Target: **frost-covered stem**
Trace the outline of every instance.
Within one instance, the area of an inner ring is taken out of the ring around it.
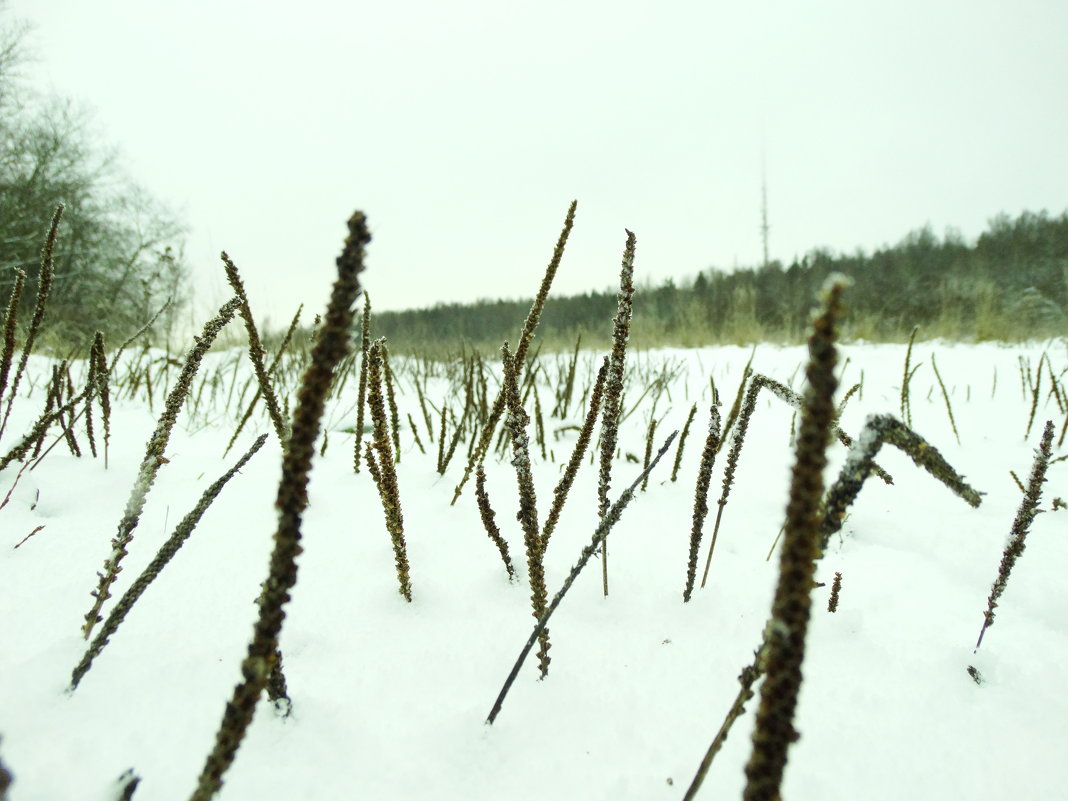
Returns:
[[[601,518],[607,513],[609,507],[608,494],[611,482],[611,467],[618,440],[618,428],[622,413],[622,398],[626,351],[633,312],[633,301],[634,289],[633,280],[636,238],[632,231],[627,230],[625,248],[620,269],[620,287],[617,297],[617,310],[613,320],[613,345],[611,353],[603,403],[598,489],[598,513]],[[602,541],[602,582],[604,596],[608,596],[608,557],[606,541]]]
[[[873,459],[884,442],[891,444],[908,454],[914,463],[932,475],[974,508],[980,505],[981,497],[945,460],[936,448],[891,415],[871,415],[868,419],[846,459],[835,482],[827,493],[822,524],[821,550],[826,549],[831,537],[840,530],[848,508],[855,500],[864,483],[873,470]]]
[[[358,392],[356,410],[354,456],[354,472],[359,473],[360,469],[361,453],[365,411],[365,404],[368,375],[368,362],[371,337],[371,306],[369,294],[365,290],[364,295],[364,307],[361,324],[361,351],[358,384]]]
[[[608,366],[607,356],[599,370],[591,393],[586,417],[570,459],[560,480],[553,492],[553,503],[545,520],[541,537],[543,550],[545,548],[558,522],[560,515],[590,442],[600,408]]]
[[[518,386],[518,367],[506,343],[501,348],[504,375],[503,388],[507,413],[505,425],[510,435],[513,456],[512,461],[516,474],[519,499],[517,518],[523,531],[533,614],[535,618],[541,618],[546,609],[547,593],[544,570],[544,544],[539,532],[537,517],[536,498],[529,453],[529,439],[527,430],[530,420],[520,401]],[[545,628],[540,636],[539,665],[541,678],[546,677],[551,659],[547,654],[550,648],[549,633]]]
[[[207,323],[187,355],[184,366],[166,400],[165,407],[147,444],[146,452],[134,483],[115,537],[111,542],[112,551],[104,563],[97,587],[91,594],[94,598],[93,606],[86,615],[82,631],[87,640],[93,628],[101,619],[100,610],[110,595],[109,589],[121,570],[120,564],[127,554],[127,547],[139,522],[147,497],[161,465],[165,462],[164,455],[173,428],[190,389],[191,382],[199,367],[204,356],[222,328],[231,321],[239,306],[240,300],[233,298],[221,307],[217,315]]]
[[[252,446],[231,469],[206,489],[197,504],[183,519],[146,568],[126,591],[110,613],[72,674],[70,690],[75,690],[87,671],[122,623],[132,607],[150,585],[173,558],[191,534],[208,508],[212,504],[228,481],[258,452],[266,440],[267,434],[259,437]]]
[[[830,278],[821,315],[814,321],[809,343],[807,383],[786,515],[786,523],[777,585],[766,635],[768,649],[765,680],[762,685],[753,738],[753,748],[746,768],[747,782],[743,795],[744,801],[778,801],[789,745],[799,737],[792,723],[802,678],[802,670],[819,538],[819,506],[823,490],[823,474],[835,409],[832,399],[838,382],[833,372],[838,359],[834,345],[837,322],[841,316],[841,295],[847,283],[840,277]]]
[[[245,289],[236,266],[224,250],[221,255],[228,281],[240,303],[238,310],[245,324],[249,342],[248,352],[259,384],[259,388],[266,404],[280,444],[284,447],[289,435],[287,424],[283,419],[279,404],[264,362],[264,352]]]
[[[572,201],[566,216],[565,221],[540,286],[539,291],[529,312],[520,336],[514,359],[520,372],[525,364],[526,354],[539,322],[541,313],[552,283],[561,261],[568,238],[573,227],[578,201]],[[493,437],[497,425],[505,409],[503,389],[498,393],[477,445],[469,458],[462,477],[455,489],[451,504],[455,505],[476,464],[483,461]]]
[[[334,370],[348,351],[353,304],[359,292],[358,273],[363,270],[364,247],[370,240],[364,215],[357,211],[348,222],[349,236],[337,261],[338,273],[324,322],[315,342],[310,363],[304,375],[293,417],[292,432],[283,455],[282,473],[276,501],[279,519],[268,575],[259,603],[259,612],[247,654],[241,665],[242,678],[225,710],[212,752],[208,757],[190,801],[209,801],[222,786],[223,776],[232,763],[277,659],[279,634],[285,617],[284,606],[297,579],[296,557],[302,550],[300,543],[302,515],[308,503],[307,484],[322,415]]]
[[[708,512],[707,495],[721,434],[721,424],[718,393],[713,390],[713,399],[710,411],[709,427],[701,457],[696,484],[686,581],[683,596],[684,602],[688,602],[691,596],[696,575],[697,564],[704,523]]]
[[[601,518],[589,544],[584,547],[578,560],[545,611],[538,621],[512,668],[491,710],[486,723],[492,724],[500,712],[503,702],[526,658],[546,628],[549,620],[582,570],[597,551],[601,543],[621,517],[623,512],[632,499],[641,483],[654,468],[670,447],[678,432],[670,434],[650,464],[621,495],[605,516]]]
[[[984,614],[984,622],[975,647],[975,651],[980,647],[986,630],[993,624],[995,615],[994,611],[1006,587],[1008,578],[1016,561],[1023,554],[1027,534],[1034,519],[1039,512],[1038,506],[1041,498],[1041,491],[1052,452],[1052,441],[1054,433],[1054,426],[1052,420],[1047,420],[1039,447],[1036,451],[1032,469],[1025,495],[1018,510],[1011,529],[1009,541],[1004,551],[997,575],[988,598],[988,606]]]

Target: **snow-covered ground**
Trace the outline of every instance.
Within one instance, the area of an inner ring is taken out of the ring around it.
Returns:
[[[220,795],[220,799],[680,799],[739,688],[735,678],[759,645],[778,566],[765,558],[782,523],[791,459],[791,410],[770,394],[761,394],[725,512],[707,587],[682,603],[698,459],[707,426],[712,376],[728,410],[749,351],[723,348],[633,354],[632,400],[659,363],[683,367],[657,407],[658,438],[683,425],[692,402],[699,403],[677,483],[669,482],[673,449],[610,535],[610,597],[602,596],[599,561],[589,565],[551,622],[551,673],[538,682],[536,659],[528,660],[493,727],[484,723],[493,701],[532,625],[513,470],[506,460],[488,463],[488,491],[523,580],[512,585],[477,515],[472,482],[456,506],[448,504],[463,467],[465,443],[441,478],[411,383],[401,376],[400,412],[419,421],[425,456],[404,426],[399,477],[414,601],[400,597],[379,497],[367,470],[352,471],[354,380],[328,413],[329,448],[314,465],[298,580],[281,638],[293,713],[285,720],[264,699]],[[972,652],[1020,495],[1009,470],[1026,482],[1044,420],[1065,423],[1045,372],[1034,426],[1025,439],[1032,392],[1021,384],[1020,357],[1036,372],[1043,350],[1063,381],[1068,351],[1063,341],[1022,346],[918,344],[913,351],[913,425],[985,496],[974,510],[889,446],[877,458],[896,482],[869,481],[820,565],[802,691],[783,795],[790,800],[1060,798],[1067,783],[1068,701],[1063,679],[1068,657],[1068,510],[1052,511],[1053,498],[1068,498],[1068,461],[1051,466],[1039,515],[978,655]],[[73,695],[65,690],[86,645],[79,630],[155,421],[143,398],[116,401],[110,466],[59,447],[21,481],[0,516],[0,760],[15,776],[11,801],[110,798],[116,777],[131,766],[143,779],[134,798],[164,801],[190,796],[240,671],[271,549],[281,451],[273,438],[223,492],[179,554],[148,589]],[[261,413],[228,457],[221,456],[234,424],[216,403],[182,415],[105,614],[182,517],[269,423]],[[855,436],[870,412],[898,413],[904,346],[843,345],[843,390],[864,377],[863,394],[848,401],[841,426]],[[588,541],[596,520],[596,468],[586,460],[545,557],[550,595]],[[713,764],[699,798],[740,797],[756,698]],[[546,420],[554,460],[534,459],[541,518],[577,433],[551,431],[583,416],[574,403],[568,421]],[[800,389],[804,349],[760,346],[753,369]],[[32,397],[19,399],[0,450],[6,453],[44,404],[40,381]],[[643,456],[650,395],[621,431],[621,452]],[[726,453],[717,458],[700,562],[704,565]],[[955,440],[930,362],[933,355],[950,394],[962,444]],[[613,465],[615,495],[642,467],[622,457]],[[826,612],[830,578],[843,573],[839,610]],[[427,386],[428,399],[439,405],[448,389],[442,378]],[[827,477],[832,480],[847,451],[835,444]],[[0,498],[18,469],[0,473]]]

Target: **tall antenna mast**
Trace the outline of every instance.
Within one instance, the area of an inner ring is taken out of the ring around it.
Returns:
[[[768,221],[767,187],[765,157],[762,151],[762,172],[761,195],[761,227],[760,225],[763,251],[763,265],[766,269],[769,263],[769,235],[770,227]]]

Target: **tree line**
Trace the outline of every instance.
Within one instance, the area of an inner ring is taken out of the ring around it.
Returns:
[[[842,273],[852,278],[844,336],[873,341],[903,341],[917,325],[922,337],[968,341],[1033,339],[1068,335],[1068,212],[1055,216],[1042,212],[1024,212],[1014,219],[1003,214],[993,219],[972,245],[952,230],[939,238],[928,226],[909,234],[897,244],[866,253],[840,254],[819,248],[785,266],[779,262],[725,272],[709,269],[681,285],[671,280],[639,289],[635,296],[633,339],[640,346],[801,342],[818,292],[830,273]],[[387,336],[394,348],[409,351],[427,350],[429,342],[454,349],[464,342],[486,348],[516,337],[530,300],[482,300],[468,304],[440,304],[430,308],[374,314],[375,334]],[[567,348],[580,334],[587,345],[603,345],[610,341],[616,293],[607,291],[549,298],[542,315],[539,337],[548,347]]]

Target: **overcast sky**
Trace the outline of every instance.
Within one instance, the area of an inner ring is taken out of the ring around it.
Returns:
[[[358,207],[368,214],[373,235],[364,282],[377,309],[534,294],[571,199],[579,199],[577,223],[553,291],[568,294],[615,284],[626,227],[638,235],[637,279],[689,278],[704,268],[756,264],[761,260],[760,205],[762,163],[766,165],[771,257],[787,261],[819,245],[843,252],[893,243],[924,223],[976,237],[995,213],[1068,209],[1068,4],[1064,0],[1000,2],[973,0],[679,2],[439,0],[248,2],[236,0],[9,0],[9,9],[33,24],[33,84],[91,106],[104,140],[118,146],[129,174],[176,209],[191,228],[186,250],[202,305],[222,303],[228,293],[217,253],[225,248],[243,271],[255,311],[280,326],[303,300],[312,311],[324,307],[348,216]]]

